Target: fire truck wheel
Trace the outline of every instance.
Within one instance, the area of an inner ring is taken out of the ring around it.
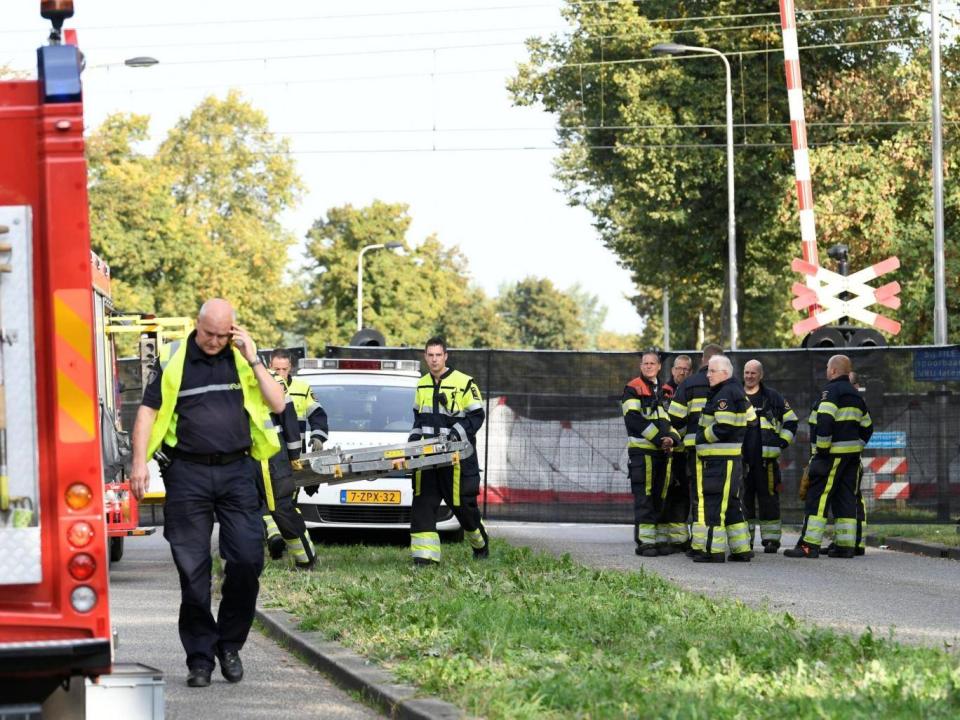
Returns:
[[[123,556],[124,546],[124,537],[111,537],[109,545],[109,556],[110,562],[119,562]]]

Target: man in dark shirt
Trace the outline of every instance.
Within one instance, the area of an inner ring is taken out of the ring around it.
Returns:
[[[181,585],[179,628],[189,670],[187,682],[191,687],[207,687],[217,657],[224,677],[231,682],[242,680],[243,670],[239,655],[252,623],[263,562],[262,535],[255,463],[279,452],[279,440],[268,414],[284,410],[284,391],[261,364],[249,333],[235,323],[234,311],[228,301],[214,298],[201,306],[195,331],[185,340],[164,347],[144,395],[134,427],[131,490],[139,500],[148,486],[147,460],[155,455],[162,469],[166,493],[164,534],[170,544]],[[224,583],[216,621],[211,613],[211,560],[210,541],[215,519],[220,523],[219,546],[224,562]]]

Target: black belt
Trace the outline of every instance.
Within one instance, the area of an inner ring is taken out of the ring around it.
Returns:
[[[183,460],[194,463],[210,466],[217,466],[226,465],[237,461],[249,455],[249,450],[244,450],[228,453],[200,454],[187,452],[171,446],[164,444],[163,451],[168,457]]]

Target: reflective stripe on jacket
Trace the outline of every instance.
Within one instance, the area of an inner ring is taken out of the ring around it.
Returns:
[[[161,349],[160,361],[163,372],[161,379],[162,401],[152,428],[147,450],[147,459],[151,458],[163,443],[173,446],[177,445],[176,431],[177,419],[176,406],[183,375],[187,346],[186,342],[177,341]],[[280,450],[280,444],[275,427],[270,417],[270,409],[260,391],[258,382],[253,370],[240,352],[235,348],[231,348],[243,396],[243,406],[249,418],[251,439],[251,456],[259,460],[267,459]]]
[[[698,458],[721,457],[736,457],[741,454],[743,441],[748,423],[757,419],[755,410],[747,398],[740,384],[731,377],[712,388],[699,419],[699,424],[696,436],[696,449]]]
[[[873,431],[872,420],[866,405],[859,391],[850,383],[847,374],[835,378],[828,383],[814,408],[809,421],[811,428],[811,442],[817,454],[839,455],[860,453],[870,439]]]

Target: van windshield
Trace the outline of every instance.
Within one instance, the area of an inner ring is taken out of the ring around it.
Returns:
[[[312,385],[314,395],[327,413],[330,431],[353,432],[409,432],[413,423],[413,407],[415,388],[373,385],[324,385]]]

